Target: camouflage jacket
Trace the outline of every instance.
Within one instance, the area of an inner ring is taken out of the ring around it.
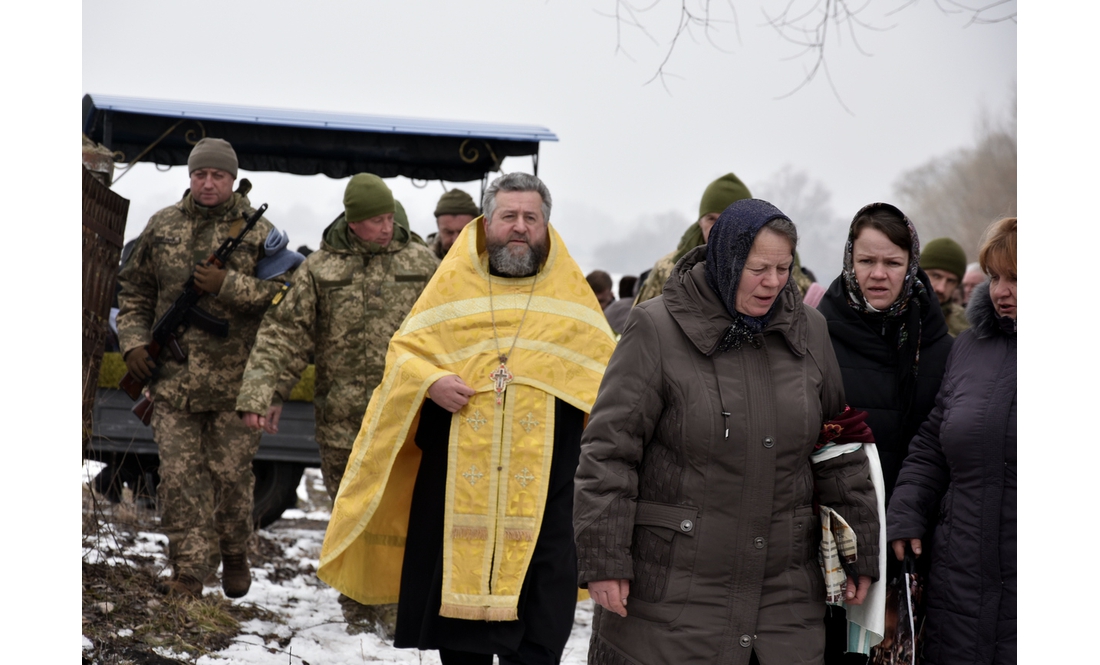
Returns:
[[[288,389],[284,380],[288,374],[298,376],[306,366],[310,349],[314,350],[316,373],[314,400],[316,418],[320,424],[362,417],[374,389],[382,377],[389,340],[398,329],[439,263],[427,246],[415,241],[407,230],[395,225],[394,238],[387,247],[369,246],[352,235],[342,214],[325,232],[320,249],[309,256],[295,272],[283,297],[277,297],[264,319],[246,369],[236,408],[241,412],[264,413],[276,392]]]
[[[948,331],[951,337],[956,337],[963,331],[969,328],[970,324],[967,320],[964,307],[958,303],[949,301],[947,304],[941,306],[942,311],[948,327]]]
[[[657,261],[636,295],[634,301],[635,306],[650,299],[662,294],[664,285],[671,274],[675,264],[674,259],[680,250],[674,250]]]
[[[428,235],[426,239],[426,244],[436,257],[441,261],[445,257],[446,253],[442,247],[442,242],[441,238],[437,232]]]
[[[150,384],[153,396],[177,409],[195,412],[234,410],[243,370],[267,305],[280,288],[281,282],[260,280],[254,277],[257,262],[264,256],[263,242],[274,227],[262,217],[229,259],[227,275],[219,292],[201,297],[198,307],[229,322],[229,336],[222,339],[192,326],[178,337],[180,346],[187,358],[183,363],[176,362],[166,349],[160,357],[161,365]],[[124,352],[151,342],[151,329],[182,292],[182,287],[198,263],[206,260],[229,235],[237,232],[244,217],[254,212],[246,196],[237,192],[225,203],[212,209],[195,205],[188,192],[178,203],[153,214],[119,275],[119,313],[117,318],[120,347]]]

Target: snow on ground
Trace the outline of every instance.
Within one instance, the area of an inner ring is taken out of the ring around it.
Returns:
[[[163,656],[198,665],[264,664],[384,663],[439,664],[438,652],[397,649],[374,634],[348,634],[338,601],[338,593],[320,581],[315,575],[329,512],[326,508],[313,505],[310,500],[321,486],[319,470],[307,469],[299,489],[301,509],[286,511],[282,519],[257,534],[263,551],[277,550],[282,553],[263,564],[253,561],[253,584],[247,596],[232,602],[259,606],[277,615],[280,621],[251,620],[241,624],[241,632],[230,646],[222,651],[193,659],[185,654],[157,652]],[[159,533],[137,532],[132,545],[100,544],[97,550],[85,546],[85,556],[112,563],[120,563],[129,556],[151,557],[167,571],[165,555],[168,540]],[[572,665],[586,663],[592,615],[592,600],[578,603],[573,630],[561,663]],[[204,594],[221,594],[218,587],[206,587]],[[89,471],[86,464],[84,480],[88,479]],[[84,648],[88,649],[90,644],[85,637]]]

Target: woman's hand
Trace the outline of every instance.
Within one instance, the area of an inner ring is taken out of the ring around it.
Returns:
[[[449,412],[456,413],[469,402],[469,397],[477,393],[474,389],[465,384],[459,376],[452,374],[440,378],[429,387],[428,394],[432,401]]]
[[[588,586],[589,593],[595,602],[604,608],[623,617],[627,616],[626,606],[630,587],[630,581],[625,579],[612,579],[590,582]]]
[[[858,585],[850,576],[847,580],[847,585],[845,595],[845,600],[848,605],[861,605],[865,599],[872,581],[869,576],[861,575],[858,579]]]
[[[919,557],[922,552],[921,540],[917,538],[907,540],[903,539],[898,539],[890,542],[896,557],[899,561],[904,559],[905,551],[905,546],[908,542],[915,556]]]

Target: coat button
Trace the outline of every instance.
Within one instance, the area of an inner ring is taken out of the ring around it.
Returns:
[[[757,549],[761,549],[765,547],[766,542],[763,537],[756,537],[754,540],[754,545]]]
[[[751,637],[746,634],[741,636],[739,642],[742,647],[749,647],[751,644]]]
[[[693,522],[690,520],[683,520],[680,525],[681,530],[686,533],[691,531],[693,527]]]
[[[773,437],[767,436],[763,438],[763,444],[765,448],[771,448],[774,446],[774,442]]]

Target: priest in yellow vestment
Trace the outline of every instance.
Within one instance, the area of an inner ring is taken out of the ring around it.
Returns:
[[[570,632],[577,589],[572,523],[573,478],[579,454],[579,439],[615,342],[595,295],[549,221],[551,194],[538,177],[514,172],[497,179],[485,192],[484,213],[463,230],[390,343],[383,378],[374,390],[337,496],[321,555],[319,578],[365,605],[399,602],[395,646],[439,650],[443,663],[491,663],[494,653],[504,663],[558,663]]]

